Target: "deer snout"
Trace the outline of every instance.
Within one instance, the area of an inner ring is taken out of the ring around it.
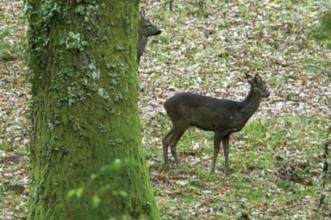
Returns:
[[[158,35],[162,33],[162,31],[161,30],[157,30],[155,35]]]

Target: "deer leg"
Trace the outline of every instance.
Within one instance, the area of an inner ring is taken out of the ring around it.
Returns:
[[[228,161],[229,149],[229,142],[230,134],[228,134],[224,136],[222,140],[223,149],[224,153],[225,163],[225,174],[228,175],[229,173],[229,165]]]
[[[168,166],[169,162],[168,153],[168,148],[170,143],[169,140],[173,134],[174,128],[172,128],[166,135],[163,139],[162,142],[163,148],[164,160],[165,166]]]
[[[176,145],[179,140],[185,132],[187,128],[188,127],[182,127],[184,128],[180,128],[174,129],[173,135],[171,135],[170,140],[170,142],[171,152],[175,160],[175,162],[178,169],[179,166],[179,161],[178,156],[176,150]]]
[[[214,151],[212,163],[210,171],[210,173],[215,173],[216,162],[217,158],[220,148],[220,142],[222,138],[221,134],[215,132],[214,137]]]

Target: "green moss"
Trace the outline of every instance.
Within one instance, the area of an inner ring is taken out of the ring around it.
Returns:
[[[29,65],[33,72],[32,82],[33,98],[32,110],[33,134],[31,151],[32,171],[32,180],[29,219],[107,219],[111,217],[118,218],[125,216],[135,218],[146,216],[150,219],[160,219],[154,200],[144,159],[145,154],[141,145],[140,129],[137,104],[138,98],[136,52],[136,31],[138,2],[126,1],[106,1],[102,3],[95,1],[86,1],[79,3],[49,1],[27,1],[27,11],[30,27],[28,34],[29,46]]]

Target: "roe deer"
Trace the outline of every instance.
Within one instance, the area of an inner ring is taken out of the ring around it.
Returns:
[[[161,32],[161,30],[153,24],[152,24],[150,20],[145,17],[145,13],[144,11],[140,13],[140,16],[138,28],[138,33],[137,52],[137,60],[138,64],[140,62],[140,58],[142,55],[144,51],[147,44],[148,38],[148,37],[156,35],[159,35]]]
[[[176,145],[178,141],[189,127],[193,126],[203,130],[214,132],[214,153],[210,172],[214,173],[218,154],[220,149],[220,142],[222,142],[225,160],[225,173],[229,174],[228,156],[229,154],[229,140],[231,133],[239,131],[242,129],[250,117],[257,111],[261,98],[266,97],[270,94],[260,76],[257,75],[254,77],[246,73],[246,77],[251,87],[248,95],[243,101],[239,102],[222,99],[218,99],[206,96],[189,93],[179,93],[165,101],[164,106],[168,115],[172,121],[173,127],[162,140],[165,166],[168,166],[168,147],[170,146],[172,154],[175,160],[177,168],[180,165],[176,151]]]

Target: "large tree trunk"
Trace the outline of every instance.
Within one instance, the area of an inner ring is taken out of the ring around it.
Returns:
[[[29,50],[29,65],[33,72],[32,83],[32,121],[33,125],[31,149],[32,178],[28,219],[35,220],[69,219],[88,220],[120,219],[124,217],[131,219],[145,218],[150,219],[159,219],[159,215],[152,192],[142,146],[137,104],[138,97],[136,51],[138,0],[65,0],[60,1],[50,0],[27,0],[26,9],[30,27],[28,32]]]

